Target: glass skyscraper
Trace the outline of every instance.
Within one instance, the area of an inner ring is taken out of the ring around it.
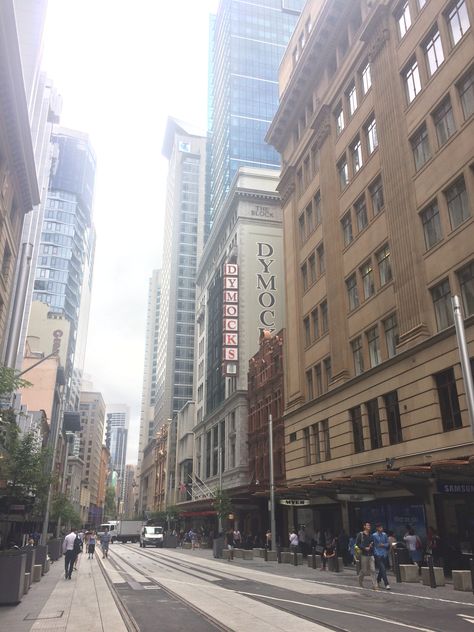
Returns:
[[[211,200],[210,218],[212,222],[222,205],[239,166],[279,168],[280,162],[278,153],[263,141],[278,104],[278,67],[305,0],[221,0],[215,20],[211,22],[210,35],[211,40],[210,51],[212,58],[209,88],[212,151],[211,156],[210,180]]]

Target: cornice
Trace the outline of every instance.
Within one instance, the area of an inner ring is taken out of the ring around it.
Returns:
[[[361,35],[360,39],[368,45],[369,49],[369,59],[372,63],[381,51],[390,37],[390,31],[388,27],[388,19],[389,15],[388,8],[386,5],[379,4],[376,8],[364,30]]]
[[[282,172],[279,184],[278,183],[277,189],[280,193],[281,197],[282,206],[285,206],[289,198],[291,197],[295,190],[295,167],[292,165],[285,168]]]

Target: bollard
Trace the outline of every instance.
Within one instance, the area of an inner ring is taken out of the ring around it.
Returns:
[[[293,557],[293,562],[294,566],[297,566],[298,564],[297,551],[296,548],[293,552],[294,558]]]
[[[474,592],[474,562],[473,558],[470,558],[469,562],[470,566],[471,578],[472,588],[473,594]]]
[[[393,551],[394,563],[394,569],[397,583],[401,583],[402,582],[401,575],[398,550],[395,547]]]
[[[265,547],[264,552],[264,561],[267,562],[268,560],[268,547]]]
[[[429,571],[430,585],[431,588],[437,588],[436,580],[433,565],[433,556],[428,554],[427,558]],[[472,574],[472,570],[471,568],[471,572]]]
[[[313,547],[312,554],[312,569],[316,569],[316,557],[315,550]]]
[[[282,561],[281,558],[281,551],[280,547],[277,547],[277,561],[280,565]]]

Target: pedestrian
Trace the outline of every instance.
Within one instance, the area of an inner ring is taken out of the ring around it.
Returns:
[[[297,552],[299,547],[299,540],[297,532],[296,534],[296,529],[292,529],[292,530],[289,535],[289,537],[290,551],[293,553]]]
[[[338,550],[341,554],[343,559],[343,565],[347,565],[351,564],[352,559],[350,556],[348,548],[349,539],[344,529],[342,529],[338,537]]]
[[[389,548],[389,556],[388,558],[389,562],[389,566],[393,569],[395,568],[394,551],[394,549],[397,543],[397,539],[393,531],[388,531],[388,539],[390,547]]]
[[[191,550],[193,550],[198,547],[198,535],[196,531],[195,532],[193,528],[192,527],[188,533],[188,536],[191,543]]]
[[[385,589],[390,590],[390,586],[388,580],[386,571],[390,547],[388,536],[384,531],[382,523],[376,523],[376,530],[373,534],[375,566],[378,571],[377,582],[379,588],[382,580],[384,583]]]
[[[266,542],[266,547],[268,550],[272,550],[272,534],[270,529],[268,529],[265,536]]]
[[[359,586],[364,587],[363,580],[367,574],[371,577],[373,589],[376,590],[378,589],[375,572],[374,549],[374,540],[371,534],[371,526],[369,522],[363,524],[363,530],[357,535],[356,544],[360,551],[360,563],[361,565],[358,577]]]
[[[106,527],[104,532],[100,537],[100,542],[102,550],[103,555],[103,559],[108,557],[109,543],[110,545],[111,539],[111,535],[108,528]]]
[[[348,553],[350,557],[350,564],[356,564],[358,560],[358,556],[356,554],[355,550],[356,540],[356,536],[351,536],[348,541],[348,545],[347,547]]]
[[[233,531],[233,540],[234,544],[233,544],[235,548],[240,548],[242,544],[242,536],[240,531],[236,526]]]
[[[322,560],[322,565],[320,569],[320,570],[325,571],[329,559],[334,559],[336,555],[336,551],[334,546],[332,542],[325,547],[321,558]]]
[[[76,557],[75,548],[75,544],[77,536],[75,529],[72,527],[69,534],[65,538],[63,542],[63,552],[65,556],[65,579],[71,579],[74,562]]]
[[[307,553],[306,548],[306,537],[305,526],[300,524],[300,528],[298,532],[298,537],[300,550],[303,555],[305,558]]]
[[[433,562],[434,566],[441,566],[442,550],[441,539],[433,527],[428,527],[427,536],[427,544],[426,553],[433,556]]]
[[[88,551],[88,559],[93,559],[94,557],[96,541],[96,536],[95,531],[93,531],[89,534],[88,539],[87,549]]]
[[[413,564],[417,564],[419,568],[419,572],[421,575],[421,568],[423,557],[423,546],[420,538],[416,534],[414,529],[410,527],[404,537],[404,540],[408,548],[410,558]]]

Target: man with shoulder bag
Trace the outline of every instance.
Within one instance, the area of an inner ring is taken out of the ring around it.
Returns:
[[[375,572],[374,549],[374,539],[370,532],[371,526],[369,522],[365,522],[363,529],[357,536],[356,545],[360,550],[360,571],[358,576],[359,586],[364,587],[363,581],[365,576],[370,575],[372,582],[372,586],[374,590],[378,590]]]

